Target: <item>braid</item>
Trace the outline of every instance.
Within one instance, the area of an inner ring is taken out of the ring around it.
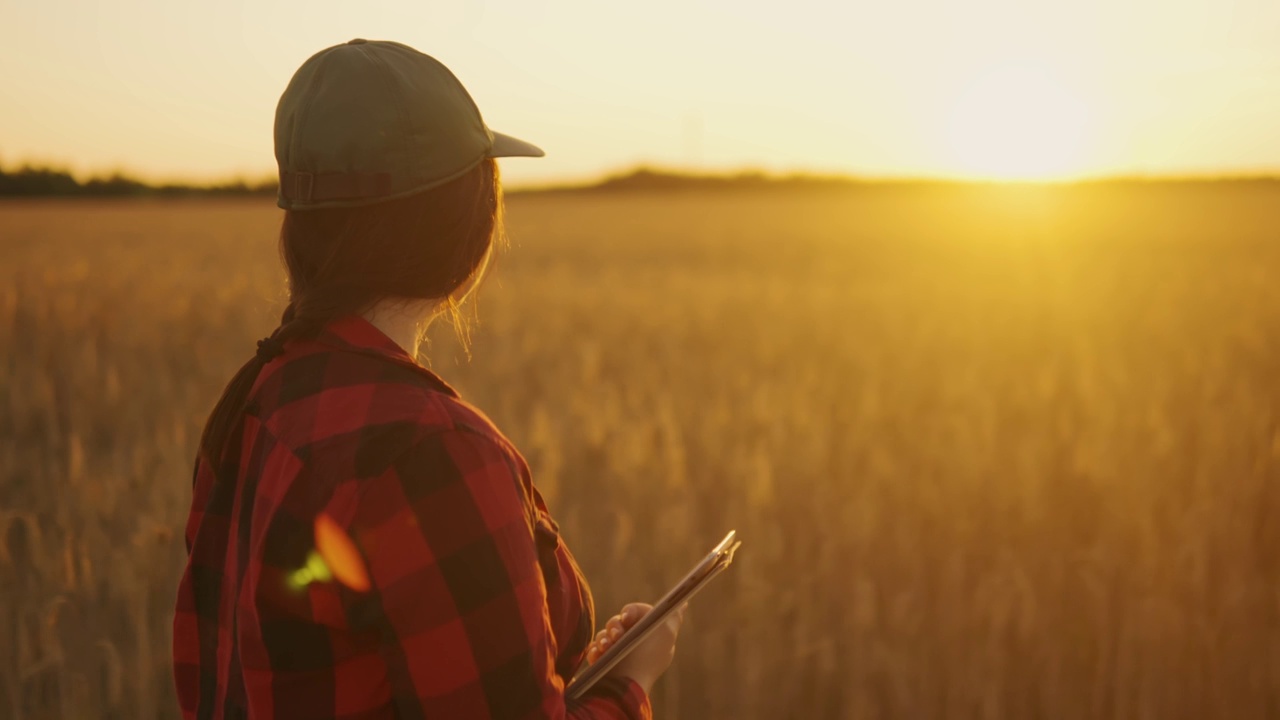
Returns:
[[[342,313],[340,308],[320,306],[296,298],[287,305],[281,316],[281,323],[269,336],[258,341],[256,357],[264,365],[284,353],[286,343],[290,340],[314,337],[328,322]]]
[[[258,341],[255,359],[263,366],[284,352],[284,344],[291,336],[290,329],[293,324],[296,313],[295,304],[291,301],[283,312],[280,324],[269,336]]]
[[[212,463],[218,462],[229,435],[247,405],[249,393],[264,366],[285,352],[285,344],[290,340],[314,337],[326,323],[346,311],[339,306],[309,303],[295,297],[283,311],[280,324],[269,336],[258,341],[256,354],[237,372],[228,385],[208,421],[201,439],[201,453]]]

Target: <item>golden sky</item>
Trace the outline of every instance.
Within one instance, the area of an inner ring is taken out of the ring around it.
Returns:
[[[851,173],[870,176],[1063,177],[1116,174],[1280,172],[1280,0],[891,0],[879,2],[711,0],[338,1],[0,0],[0,165],[50,161],[83,173],[121,168],[155,179],[208,180],[273,172],[271,128],[276,100],[296,67],[316,50],[356,37],[400,40],[438,58],[459,75],[492,127],[536,142],[549,152],[544,160],[503,160],[504,177],[515,183],[586,179],[640,163],[711,170],[752,168]]]

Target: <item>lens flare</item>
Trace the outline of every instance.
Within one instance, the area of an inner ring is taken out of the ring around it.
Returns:
[[[318,552],[312,551],[308,556],[304,566],[289,575],[289,584],[293,589],[300,590],[315,582],[330,582],[333,578],[332,572]]]
[[[367,591],[371,585],[364,562],[353,541],[337,522],[324,513],[315,518],[314,529],[316,549],[310,552],[303,566],[289,574],[287,582],[293,590],[302,590],[314,583],[326,583],[335,579],[350,589],[360,592]]]
[[[323,513],[317,516],[315,523],[315,533],[316,551],[323,564],[341,584],[360,593],[369,590],[371,583],[362,557],[352,540],[339,524],[327,515]]]

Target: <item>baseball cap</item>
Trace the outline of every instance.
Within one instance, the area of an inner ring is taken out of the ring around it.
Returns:
[[[292,210],[366,205],[423,191],[461,177],[486,158],[545,155],[536,145],[489,130],[471,96],[448,68],[434,58],[397,42],[356,39],[322,50],[306,60],[293,76],[278,103],[274,127],[275,154],[279,170],[278,206]]]

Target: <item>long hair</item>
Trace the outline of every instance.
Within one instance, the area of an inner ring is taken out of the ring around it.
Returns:
[[[278,327],[265,342],[281,347],[291,339],[312,337],[328,322],[342,315],[364,313],[382,301],[437,300],[451,317],[462,341],[466,342],[466,326],[459,312],[462,290],[469,292],[479,281],[497,238],[501,237],[502,197],[496,162],[488,158],[468,174],[441,186],[405,197],[357,207],[286,211],[280,234],[280,255],[288,276],[289,301]],[[230,435],[245,412],[248,395],[267,360],[259,353],[245,363],[230,381],[208,419],[201,438],[200,455],[216,469]]]

